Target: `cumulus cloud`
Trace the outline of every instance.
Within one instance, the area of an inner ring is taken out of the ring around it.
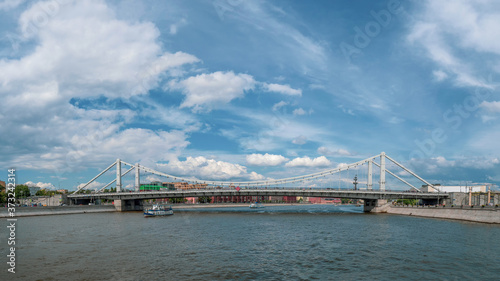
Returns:
[[[289,160],[290,159],[288,159],[281,155],[276,155],[265,153],[267,154],[254,154],[248,155],[246,156],[246,160],[249,165],[264,166],[276,166],[281,164]]]
[[[94,181],[85,187],[85,190],[92,190],[99,189],[105,186],[105,184],[103,183],[97,182],[99,181]],[[87,183],[82,183],[78,185],[77,188],[79,188],[85,185]]]
[[[332,163],[324,156],[322,156],[312,159],[307,156],[303,157],[298,157],[285,164],[286,167],[313,167],[330,166]]]
[[[42,24],[34,25],[33,21],[47,2],[30,6],[19,18],[20,38],[33,41],[35,47],[20,58],[0,59],[0,92],[3,110],[0,114],[0,136],[15,131],[15,136],[1,139],[0,152],[6,161],[21,168],[56,170],[60,177],[62,171],[68,171],[82,165],[100,166],[111,162],[119,155],[132,161],[153,157],[159,160],[168,160],[187,144],[185,132],[175,130],[168,132],[145,129],[126,128],[137,113],[127,109],[85,109],[69,103],[73,98],[84,99],[103,97],[107,99],[126,99],[143,94],[156,87],[163,76],[186,65],[199,61],[196,57],[182,52],[171,53],[163,51],[158,39],[160,32],[151,22],[128,22],[117,19],[114,12],[102,1],[66,1]],[[23,108],[23,113],[19,114],[19,108]]]
[[[291,85],[271,84],[265,83],[264,82],[263,87],[266,91],[273,92],[275,92],[287,95],[296,96],[301,96],[302,94],[302,90],[300,89],[294,89],[289,86]]]
[[[293,112],[293,115],[304,115],[308,113],[303,109],[301,108],[297,108],[299,109],[295,109]]]
[[[317,152],[320,154],[330,156],[350,156],[353,154],[348,151],[344,149],[340,149],[332,150],[326,147],[322,146],[317,149]]]
[[[249,74],[235,74],[233,71],[225,72],[218,71],[213,73],[193,76],[181,81],[172,81],[169,86],[173,89],[181,89],[186,98],[181,104],[181,108],[190,107],[194,112],[205,111],[210,111],[215,108],[217,108],[230,102],[234,99],[243,97],[245,92],[254,89],[256,81]]]
[[[253,181],[256,181],[265,179],[265,177],[264,176],[253,171],[249,174],[249,179]]]
[[[148,182],[162,182],[162,179],[154,175],[149,175],[145,177],[145,181]]]
[[[55,189],[57,188],[51,183],[45,183],[41,182],[35,183],[31,181],[29,181],[24,184],[28,186],[29,187],[38,187],[42,189],[56,190]]]
[[[500,113],[500,101],[494,101],[490,102],[484,101],[480,104],[480,107],[485,109],[490,112],[496,113]]]
[[[246,167],[241,165],[222,161],[217,161],[213,159],[208,159],[202,156],[197,157],[187,157],[185,161],[173,160],[166,164],[158,164],[158,166],[168,171],[169,173],[177,175],[185,175],[195,177],[206,180],[226,180],[238,178],[257,179],[262,177],[256,173],[248,173]]]

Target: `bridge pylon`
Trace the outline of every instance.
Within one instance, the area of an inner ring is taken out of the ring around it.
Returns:
[[[136,163],[135,167],[136,171],[135,176],[135,190],[136,192],[140,191],[140,172],[139,163]]]
[[[371,159],[369,162],[368,160],[368,173],[367,177],[368,175],[367,184],[367,190],[372,190],[373,183],[372,182],[372,174],[373,170],[372,172],[373,163]]]
[[[121,180],[122,175],[121,172],[121,161],[122,160],[118,159],[116,161],[116,192],[121,192],[122,183]]]
[[[379,190],[381,191],[385,191],[385,186],[386,182],[385,177],[386,166],[385,163],[385,152],[382,152],[380,155],[380,175]]]

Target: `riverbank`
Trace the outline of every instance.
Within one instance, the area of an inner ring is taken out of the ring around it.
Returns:
[[[93,205],[89,206],[81,205],[76,206],[61,206],[39,207],[15,207],[15,217],[38,216],[54,215],[75,214],[89,213],[106,212],[116,212],[114,205]],[[8,208],[0,208],[0,218],[9,218]]]
[[[440,207],[406,207],[392,206],[386,210],[388,214],[393,214],[424,217],[457,220],[487,223],[496,224],[500,224],[500,210],[497,208],[472,208],[448,207],[444,208]]]

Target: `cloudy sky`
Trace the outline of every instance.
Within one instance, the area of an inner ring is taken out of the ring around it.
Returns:
[[[251,1],[229,0],[201,1],[44,1],[2,0],[0,4],[0,158],[5,180],[9,166],[17,169],[18,182],[45,187],[73,189],[90,179],[118,158],[180,176],[221,180],[249,180],[284,177],[310,173],[357,161],[384,151],[428,180],[441,184],[500,183],[500,4],[496,1],[327,1]],[[106,183],[115,176],[112,171],[99,182]],[[322,184],[326,186],[337,179],[325,179]],[[134,180],[127,178],[124,183],[130,186]],[[143,181],[156,178],[144,174]],[[354,174],[344,174],[347,182]]]

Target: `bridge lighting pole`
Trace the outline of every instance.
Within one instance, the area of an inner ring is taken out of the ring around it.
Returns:
[[[136,171],[135,178],[135,191],[138,192],[139,192],[140,188],[140,174],[139,163],[136,163],[135,167]]]
[[[121,182],[121,161],[122,160],[118,159],[116,161],[116,168],[117,166],[116,173],[116,192],[121,192],[122,183]]]
[[[367,186],[367,190],[372,190],[372,165],[373,165],[371,160],[369,161],[368,162],[368,175]]]
[[[385,152],[382,152],[380,156],[380,184],[379,182],[380,188],[379,186],[380,191],[385,191],[385,169]]]

